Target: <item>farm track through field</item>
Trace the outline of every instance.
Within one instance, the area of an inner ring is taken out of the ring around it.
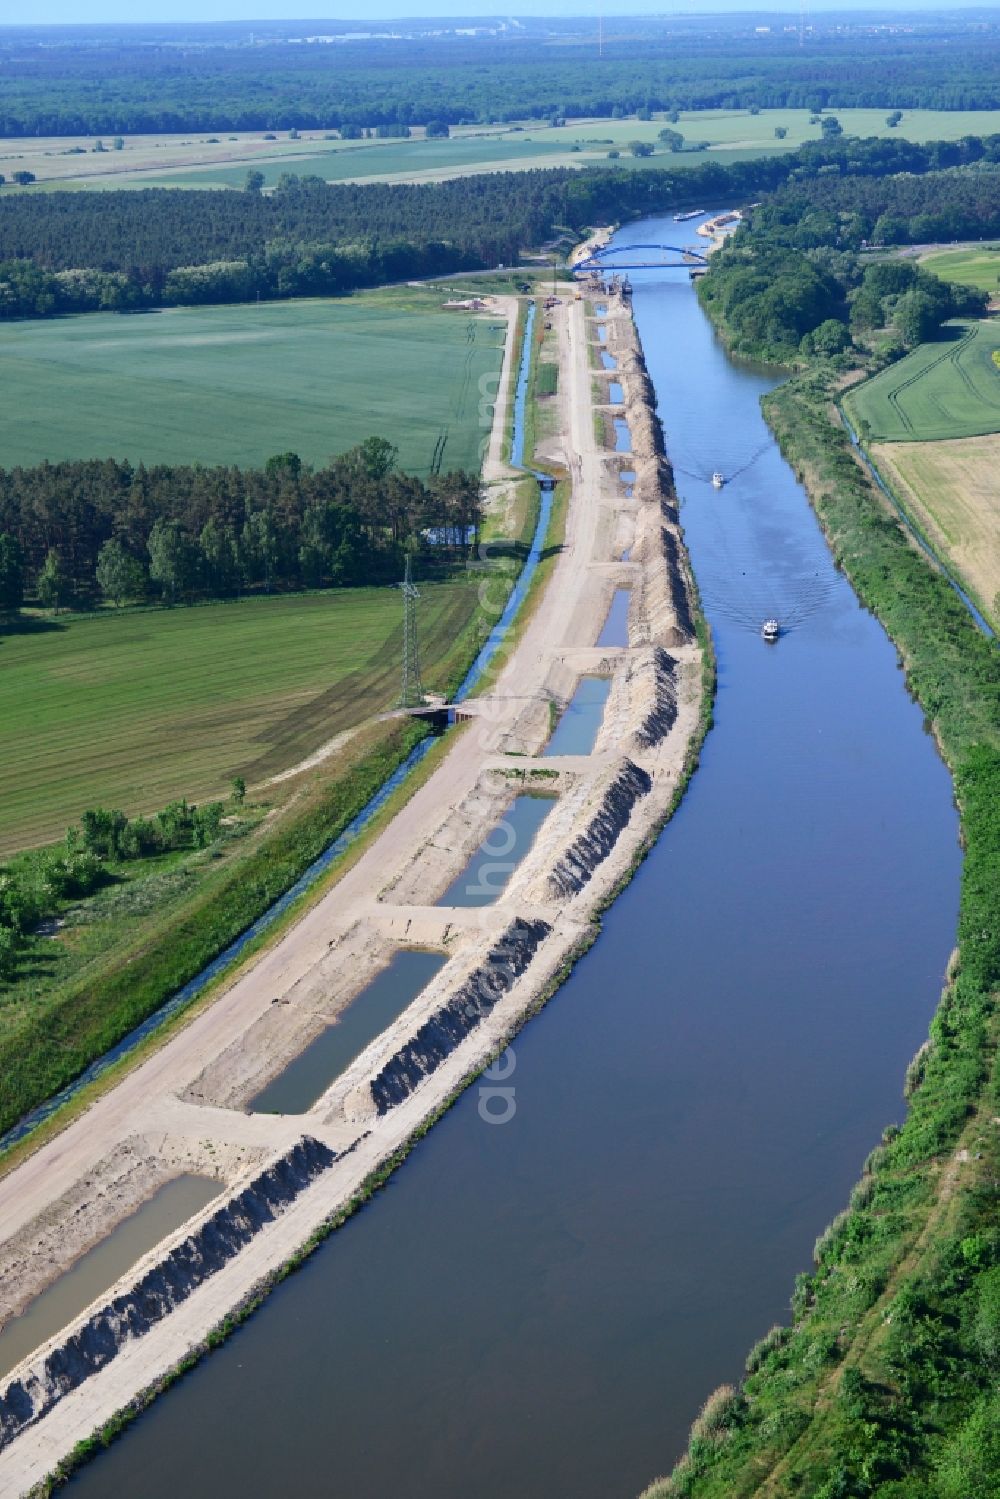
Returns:
[[[971,345],[976,336],[978,329],[973,329],[969,338],[963,341],[959,348],[954,351],[950,357],[958,376],[969,392],[973,399],[978,399],[979,395],[967,370],[962,362],[961,355],[965,348]]]
[[[253,785],[298,762],[330,737],[392,705],[401,650],[399,593],[387,588],[286,596],[110,617],[76,618],[43,633],[0,637],[0,852],[58,838],[86,807],[100,804],[149,813],[180,794],[196,800],[221,793],[236,773]],[[422,583],[420,610],[420,645],[424,672],[431,677],[465,633],[478,605],[473,583]]]
[[[398,694],[403,635],[401,622],[391,631],[377,653],[363,668],[351,673],[263,729],[253,740],[262,747],[262,753],[242,766],[239,772],[250,785],[258,784],[292,764],[301,746],[321,741],[358,722],[359,704],[368,704],[372,713],[390,707]],[[458,594],[421,634],[420,647],[425,660],[430,664],[446,656],[449,647],[462,633],[468,623],[469,611],[467,598]]]

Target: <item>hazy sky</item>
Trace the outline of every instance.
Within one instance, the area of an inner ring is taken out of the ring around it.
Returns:
[[[138,22],[144,20],[210,21],[252,19],[392,18],[396,17],[551,14],[572,15],[597,14],[601,0],[518,0],[506,10],[495,0],[338,0],[236,0],[144,0],[138,7],[134,0],[35,0],[29,7],[20,0],[0,0],[0,24]],[[603,8],[607,18],[619,14],[784,10],[799,11],[799,0],[711,0],[673,0],[605,0]],[[807,0],[808,10],[949,9],[948,0],[858,0]]]

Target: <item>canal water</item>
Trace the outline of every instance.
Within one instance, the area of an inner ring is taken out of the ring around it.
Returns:
[[[785,1320],[795,1272],[809,1267],[814,1238],[841,1207],[883,1125],[901,1118],[903,1067],[926,1035],[955,931],[960,860],[950,782],[897,668],[894,648],[836,571],[803,492],[771,441],[757,404],[773,377],[727,359],[681,271],[633,272],[635,311],[676,465],[684,528],[716,644],[720,672],[714,724],[686,798],[632,882],[605,916],[601,938],[513,1045],[515,1113],[504,1126],[484,1123],[474,1085],[433,1129],[384,1191],[275,1292],[257,1315],[74,1481],[75,1494],[227,1499],[301,1492],[365,1499],[396,1492],[410,1499],[627,1498],[671,1465],[706,1394],[740,1375],[746,1350],[775,1321]],[[693,224],[649,221],[623,230],[618,243],[694,242]],[[760,640],[760,620],[774,613],[786,631],[775,647]],[[718,467],[729,480],[720,492],[709,481]]]

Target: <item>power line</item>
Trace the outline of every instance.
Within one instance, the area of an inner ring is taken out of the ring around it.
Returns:
[[[420,594],[412,580],[411,557],[407,554],[404,580],[398,585],[403,595],[404,614],[401,706],[405,708],[420,705],[425,698],[420,676],[416,607]]]

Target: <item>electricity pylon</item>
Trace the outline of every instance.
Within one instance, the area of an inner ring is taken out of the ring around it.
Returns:
[[[404,617],[401,707],[418,706],[424,699],[424,692],[420,678],[416,609],[416,603],[420,595],[412,580],[411,571],[411,557],[407,554],[404,580],[398,585],[403,595]]]

